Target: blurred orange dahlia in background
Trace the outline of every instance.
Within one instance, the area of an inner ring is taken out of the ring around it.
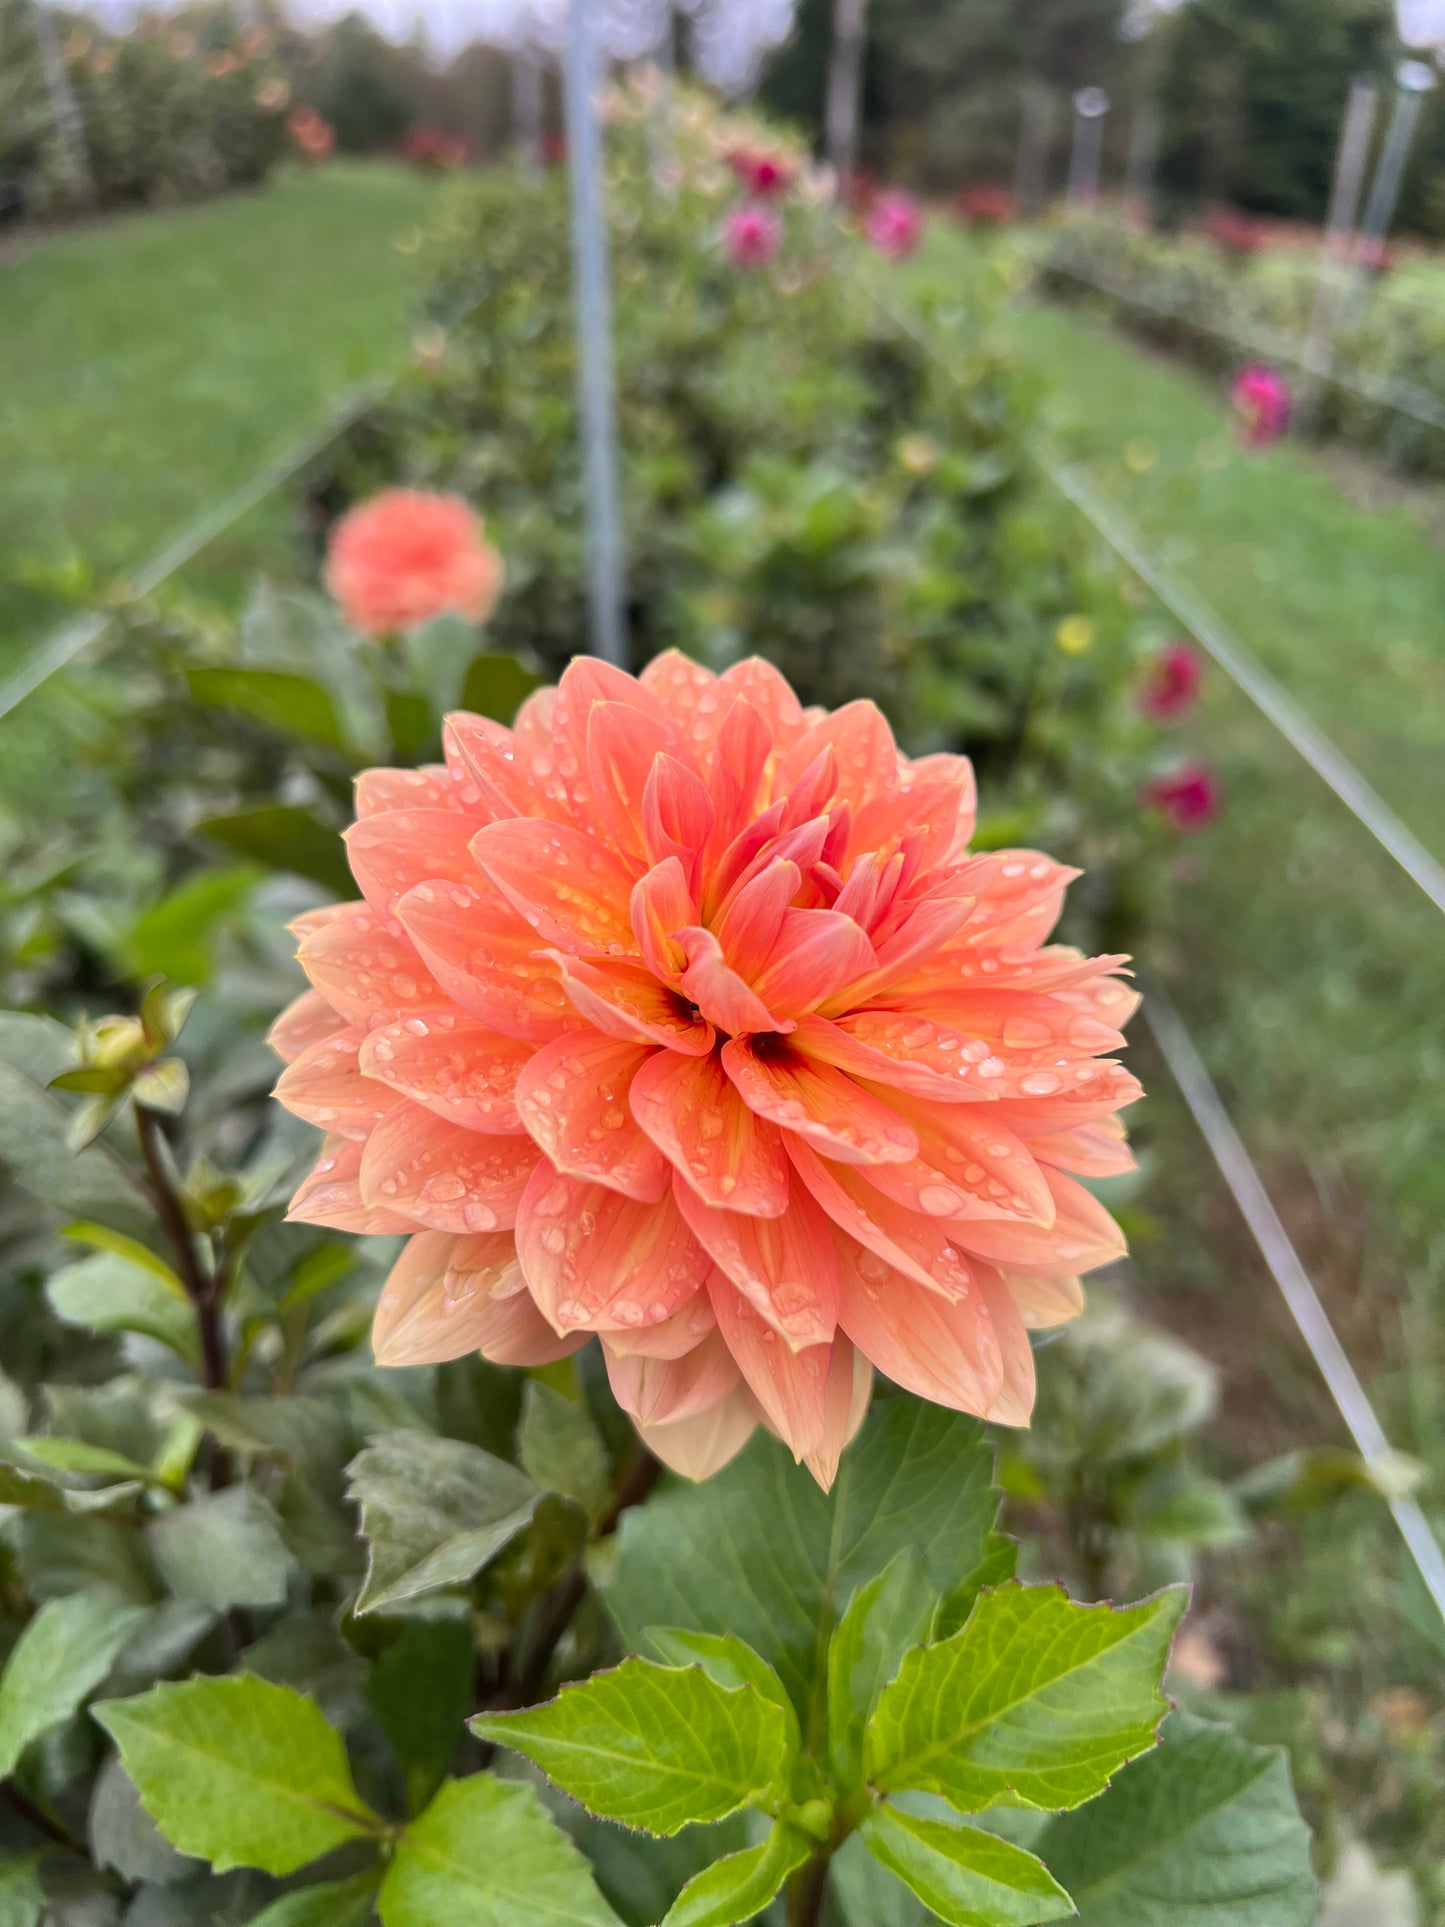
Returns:
[[[446,767],[363,773],[348,855],[364,900],[312,912],[295,926],[310,988],[275,1025],[282,1103],[329,1133],[320,1160],[295,1197],[292,1218],[351,1231],[411,1235],[383,1291],[373,1333],[378,1360],[399,1366],[480,1352],[508,1365],[544,1364],[599,1336],[614,1393],[655,1453],[688,1476],[707,1475],[765,1423],[827,1484],[866,1406],[873,1367],[924,1399],[1015,1425],[1028,1422],[1035,1388],[1028,1330],[1066,1320],[1082,1308],[1079,1274],[1122,1254],[1118,1227],[1077,1179],[1131,1168],[1117,1112],[1139,1094],[1134,1078],[1110,1057],[1137,999],[1117,973],[1125,960],[1046,945],[1072,872],[1030,850],[969,855],[975,803],[971,765],[956,755],[904,758],[872,703],[805,712],[780,674],[755,658],[716,676],[671,652],[636,679],[586,657],[524,704],[513,729],[462,713],[446,726]]]

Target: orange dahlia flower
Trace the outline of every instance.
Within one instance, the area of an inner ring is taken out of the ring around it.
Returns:
[[[451,610],[480,623],[492,612],[501,588],[504,568],[496,550],[484,539],[482,519],[459,496],[391,488],[365,501],[340,518],[330,539],[324,582],[353,626],[374,637],[414,629]]]
[[[1121,1255],[1115,1223],[1076,1178],[1130,1168],[1117,1113],[1139,1090],[1111,1053],[1136,999],[1117,974],[1124,961],[1045,944],[1072,872],[1029,850],[969,855],[975,800],[970,763],[952,754],[905,759],[872,703],[805,712],[780,674],[756,659],[715,676],[673,652],[634,678],[585,657],[523,706],[513,730],[465,713],[447,723],[445,767],[362,774],[348,854],[365,900],[307,914],[296,926],[310,989],[275,1026],[282,1103],[331,1134],[291,1216],[350,1231],[412,1234],[379,1302],[373,1341],[381,1363],[440,1361],[477,1350],[503,1364],[543,1364],[599,1336],[614,1392],[660,1458],[695,1477],[727,1461],[761,1420],[828,1484],[867,1401],[873,1366],[923,1398],[1013,1424],[1028,1422],[1034,1391],[1029,1332],[1080,1310],[1079,1273]]]

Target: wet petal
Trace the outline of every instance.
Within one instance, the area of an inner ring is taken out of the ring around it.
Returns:
[[[832,1344],[819,1343],[794,1351],[723,1273],[713,1271],[707,1285],[720,1334],[764,1414],[765,1420],[799,1460],[821,1444],[824,1430],[825,1389]]]
[[[360,1143],[328,1138],[318,1160],[293,1197],[287,1215],[287,1222],[309,1223],[343,1231],[379,1235],[395,1235],[415,1232],[420,1228],[417,1222],[394,1209],[366,1206],[361,1198],[360,1173],[364,1148]]]
[[[751,1039],[734,1038],[722,1048],[722,1065],[749,1107],[760,1116],[796,1134],[825,1156],[849,1163],[905,1162],[917,1156],[918,1142],[912,1127],[892,1109],[841,1072],[808,1058],[787,1043],[771,1042],[763,1050]]]
[[[1027,1330],[1047,1329],[1069,1321],[1082,1314],[1085,1307],[1084,1287],[1077,1277],[1058,1274],[1001,1272],[1011,1297]]]
[[[490,820],[504,820],[518,816],[558,817],[558,809],[526,767],[526,755],[513,731],[489,719],[459,711],[445,718],[443,738],[453,790],[458,801],[472,814],[482,813]],[[561,820],[570,821],[570,810],[561,810]]]
[[[518,1213],[517,1243],[528,1285],[545,1316],[559,1330],[627,1331],[666,1323],[703,1285],[708,1267],[706,1257],[670,1198],[643,1205],[615,1191],[556,1172],[543,1161],[535,1173]]]
[[[966,1038],[930,1021],[878,1011],[854,1013],[835,1022],[813,1014],[801,1018],[793,1037],[794,1045],[808,1056],[857,1077],[913,1095],[944,1102],[987,1099],[993,1094],[977,1076],[975,1064],[961,1055]]]
[[[522,1135],[526,1131],[512,1096],[519,1075],[533,1054],[534,1045],[496,1032],[480,1020],[447,1008],[369,1032],[360,1046],[359,1063],[367,1077],[411,1099],[450,1122],[469,1129],[503,1135]]]
[[[358,1054],[366,1033],[358,1029],[347,1029],[315,1043],[292,1062],[280,1077],[272,1095],[292,1114],[342,1138],[363,1141],[396,1101],[396,1094],[364,1077],[358,1063]]]
[[[397,917],[445,993],[436,1003],[451,1001],[498,1032],[535,1043],[547,1042],[578,1023],[576,1015],[563,991],[556,966],[540,956],[536,934],[501,897],[490,891],[423,884],[397,903]]]
[[[471,851],[482,871],[544,943],[582,955],[628,955],[635,947],[627,909],[635,876],[619,857],[579,830],[563,824],[542,824],[533,820],[515,819],[487,825],[472,838]]]
[[[443,766],[426,766],[418,769],[374,768],[361,772],[355,780],[355,798],[358,818],[404,809],[435,809],[451,807],[453,802],[450,772]]]
[[[875,703],[859,699],[822,716],[802,733],[782,762],[775,788],[790,786],[822,751],[831,750],[836,758],[842,792],[857,807],[877,795],[890,793],[899,782],[899,757],[891,729]]]
[[[758,1408],[746,1388],[740,1385],[710,1410],[671,1424],[637,1428],[645,1444],[660,1461],[676,1474],[694,1481],[706,1480],[730,1462],[746,1444],[758,1424]]]
[[[672,1173],[667,1159],[636,1121],[628,1099],[634,1076],[655,1053],[650,1046],[616,1039],[595,1031],[582,1029],[538,1050],[517,1079],[516,1106],[528,1130],[556,1169],[609,1187],[641,1202],[655,1203],[669,1191]]]
[[[714,1408],[740,1381],[739,1367],[717,1327],[687,1353],[675,1359],[619,1353],[604,1339],[602,1349],[612,1390],[619,1404],[641,1426],[677,1423]]]
[[[728,1034],[792,1030],[791,1021],[774,1016],[743,979],[727,964],[717,938],[711,931],[699,926],[681,930],[678,935],[687,964],[679,980],[680,989],[696,1006],[704,1018]]]
[[[630,962],[595,962],[552,951],[548,955],[559,971],[565,993],[579,1015],[611,1038],[646,1042],[690,1056],[704,1055],[712,1050],[716,1036],[711,1025],[701,1018],[689,1001],[643,968]]]
[[[839,1323],[855,1346],[895,1384],[927,1400],[952,1409],[981,1416],[990,1408],[1003,1382],[1003,1362],[999,1342],[981,1291],[952,1303],[922,1291],[847,1239],[840,1241],[839,1262],[840,1282]]]
[[[704,1058],[656,1052],[631,1083],[633,1116],[700,1198],[712,1206],[760,1217],[777,1217],[787,1208],[789,1177],[781,1133],[747,1108],[714,1054]]]
[[[1026,1223],[986,1222],[954,1222],[958,1241],[965,1249],[1011,1272],[1029,1270],[1071,1274],[1084,1273],[1118,1260],[1127,1252],[1124,1236],[1102,1204],[1072,1179],[1045,1166],[1044,1174],[1056,1206],[1056,1219],[1049,1229]]]
[[[737,891],[717,924],[716,934],[729,966],[748,982],[756,981],[780,941],[789,907],[802,885],[802,874],[798,866],[785,858],[772,861]]]
[[[877,1190],[867,1174],[855,1167],[825,1162],[796,1138],[789,1143],[789,1156],[805,1186],[835,1225],[891,1269],[905,1275],[922,1288],[956,1300],[966,1295],[974,1279],[965,1253],[960,1249],[947,1222],[910,1209]]]
[[[410,1011],[437,1007],[448,1001],[399,924],[363,904],[346,905],[347,914],[330,919],[302,939],[297,957],[314,987],[352,1024],[367,1024],[381,1015],[390,1021]]]
[[[852,918],[827,909],[794,909],[786,912],[779,935],[761,972],[752,979],[758,996],[769,1008],[796,1018],[819,1007],[844,986],[864,978],[873,968],[876,960],[872,945]]]
[[[717,680],[714,672],[697,663],[675,648],[670,648],[653,657],[641,671],[638,679],[642,686],[660,701],[669,713],[686,729],[698,712],[699,703]]]
[[[392,914],[399,899],[418,884],[427,881],[478,886],[480,879],[468,845],[477,832],[476,819],[453,809],[414,808],[363,817],[344,834],[350,868],[367,901],[382,914]]]
[[[985,1415],[994,1422],[1015,1426],[1029,1425],[1035,1397],[1035,1372],[1033,1354],[1025,1325],[1008,1285],[992,1266],[979,1267],[979,1282],[999,1344],[1003,1368],[1002,1381]]]
[[[317,990],[308,990],[294,1000],[272,1025],[266,1040],[271,1049],[286,1063],[290,1063],[314,1045],[347,1028],[346,1021]]]
[[[675,1359],[694,1349],[717,1325],[706,1292],[700,1288],[693,1296],[683,1302],[669,1319],[660,1323],[613,1331],[608,1334],[607,1345],[614,1355]]]
[[[669,744],[675,740],[676,730],[642,714],[631,706],[613,701],[594,704],[587,721],[587,758],[595,819],[601,824],[611,844],[637,869],[646,869],[653,861],[643,829],[644,799],[655,764],[666,754]]]
[[[817,1448],[805,1458],[810,1471],[825,1491],[832,1489],[843,1451],[861,1428],[868,1411],[873,1385],[873,1366],[840,1329],[833,1341],[825,1395],[823,1436]]]
[[[419,1105],[402,1098],[368,1139],[361,1167],[361,1193],[365,1204],[398,1211],[430,1229],[460,1233],[505,1230],[515,1222],[517,1207],[539,1157],[531,1139],[484,1134],[451,1124]]]
[[[630,922],[636,948],[648,969],[665,981],[676,981],[686,967],[687,956],[678,934],[695,922],[697,911],[682,861],[673,855],[657,863],[633,888],[629,906]]]
[[[766,722],[774,751],[780,755],[790,750],[807,726],[802,707],[786,679],[769,663],[755,655],[729,667],[718,680],[718,692],[726,697],[737,696],[749,703]]]
[[[1124,1126],[1117,1117],[1108,1116],[1061,1131],[1028,1136],[1027,1148],[1035,1159],[1076,1175],[1094,1177],[1121,1175],[1138,1168],[1127,1143]]]
[[[679,1209],[702,1247],[758,1312],[795,1350],[830,1341],[836,1324],[837,1266],[828,1220],[799,1180],[791,1181],[788,1210],[777,1218],[754,1218],[710,1207],[694,1194],[679,1173],[674,1182],[674,1193]]]

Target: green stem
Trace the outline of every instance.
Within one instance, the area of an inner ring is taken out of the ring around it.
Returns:
[[[827,1853],[819,1855],[796,1873],[788,1883],[786,1895],[786,1913],[787,1927],[820,1927],[827,1890],[830,1858]]]
[[[174,1251],[178,1274],[195,1311],[202,1355],[204,1383],[209,1391],[226,1390],[228,1383],[221,1305],[227,1281],[224,1273],[210,1278],[201,1265],[196,1242],[167,1166],[162,1129],[157,1114],[138,1103],[134,1107],[138,1139],[147,1174],[149,1194],[161,1225]]]

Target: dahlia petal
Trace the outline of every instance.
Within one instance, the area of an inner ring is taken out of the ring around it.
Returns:
[[[857,807],[877,795],[886,795],[897,789],[899,778],[899,757],[892,731],[875,703],[859,699],[820,717],[797,739],[781,762],[774,789],[791,786],[815,758],[828,749],[833,752],[845,791]]]
[[[618,1357],[641,1357],[661,1359],[677,1359],[696,1348],[716,1327],[716,1319],[705,1291],[701,1288],[684,1301],[669,1319],[657,1324],[610,1331],[607,1337],[607,1347]]]
[[[636,727],[656,739],[653,745],[687,757],[685,735],[659,699],[627,673],[593,656],[574,656],[558,683],[551,733],[558,773],[566,785],[574,816],[580,823],[593,820],[598,804],[589,769],[588,740],[592,714],[599,704],[618,704],[631,711]]]
[[[393,1367],[444,1362],[479,1352],[501,1364],[546,1365],[576,1349],[586,1339],[561,1339],[542,1318],[526,1292],[510,1233],[462,1237],[429,1231],[412,1237],[383,1287],[371,1333],[377,1364]]]
[[[358,1055],[365,1033],[357,1028],[335,1033],[308,1048],[286,1068],[272,1093],[290,1113],[342,1138],[363,1142],[396,1101],[396,1094],[370,1081],[358,1067]]]
[[[363,1202],[359,1180],[364,1147],[357,1143],[329,1137],[323,1144],[318,1162],[299,1186],[288,1209],[287,1222],[315,1224],[342,1231],[380,1235],[396,1235],[416,1232],[421,1228],[417,1222],[394,1209],[368,1206]]]
[[[620,1353],[605,1339],[602,1349],[613,1394],[624,1410],[642,1426],[670,1424],[695,1417],[719,1404],[740,1382],[739,1367],[717,1327],[687,1353],[675,1359]]]
[[[1009,1271],[1042,1271],[1054,1273],[1083,1273],[1119,1260],[1127,1252],[1123,1234],[1103,1206],[1081,1186],[1063,1173],[1044,1167],[1044,1175],[1055,1200],[1056,1216],[1051,1228],[1017,1222],[955,1221],[956,1241],[968,1251]]]
[[[693,1058],[659,1051],[638,1071],[631,1085],[631,1107],[639,1124],[697,1194],[709,1205],[758,1217],[777,1217],[788,1207],[789,1169],[780,1132],[749,1110],[714,1055]]]
[[[476,820],[455,809],[414,808],[363,817],[343,834],[352,873],[369,904],[384,915],[392,914],[399,899],[419,883],[428,881],[478,887],[478,869],[468,846],[476,831]]]
[[[1060,1274],[1002,1271],[1001,1275],[1027,1330],[1045,1329],[1065,1323],[1082,1314],[1085,1307],[1084,1287],[1078,1277]]]
[[[535,1172],[518,1211],[517,1244],[528,1286],[547,1320],[558,1330],[625,1331],[664,1324],[703,1286],[708,1260],[671,1198],[643,1205],[612,1190],[555,1171],[543,1161]]]
[[[892,1109],[841,1072],[804,1056],[789,1044],[773,1042],[762,1052],[752,1039],[734,1037],[722,1047],[722,1065],[748,1106],[759,1115],[797,1135],[829,1158],[854,1164],[901,1163],[917,1157],[918,1140],[911,1126]]]
[[[297,957],[314,987],[352,1024],[367,1024],[380,1015],[391,1021],[405,1012],[442,1006],[447,999],[422,962],[404,930],[394,920],[382,917],[364,903],[345,906],[349,914],[333,918],[303,937]]]
[[[626,955],[634,949],[627,909],[634,876],[617,856],[579,830],[563,823],[540,824],[535,820],[513,819],[484,826],[472,839],[471,853],[486,876],[544,942],[575,954]]]
[[[352,900],[316,907],[299,914],[284,927],[297,939],[298,945],[313,933],[330,923],[353,915],[363,907]]]
[[[564,990],[577,1012],[595,1028],[612,1037],[628,1041],[645,1041],[688,1056],[701,1056],[711,1052],[716,1038],[712,1026],[698,1016],[691,1003],[636,964],[618,962],[594,963],[558,952],[546,953],[559,969]]]
[[[658,862],[634,885],[629,902],[631,930],[644,963],[658,977],[672,982],[680,978],[688,960],[679,933],[696,922],[697,910],[682,860],[674,855]]]
[[[714,673],[691,659],[675,648],[670,648],[651,659],[641,672],[638,679],[642,686],[660,701],[668,712],[687,729],[697,714],[704,695],[711,690],[717,679]]]
[[[678,1174],[674,1180],[674,1196],[680,1212],[706,1253],[794,1351],[830,1341],[836,1325],[837,1265],[828,1220],[800,1181],[791,1181],[788,1210],[779,1218],[761,1219],[705,1205]]]
[[[767,722],[757,708],[743,697],[734,697],[717,732],[708,786],[717,817],[708,844],[708,856],[714,860],[734,842],[750,816],[774,745]]]
[[[872,1254],[844,1239],[839,1240],[839,1322],[842,1330],[877,1369],[900,1387],[946,1408],[983,1416],[1003,1384],[1003,1359],[987,1306],[978,1290],[961,1300],[950,1301],[922,1292]]]
[[[497,1365],[528,1368],[553,1363],[576,1352],[590,1341],[591,1333],[583,1332],[560,1335],[547,1323],[528,1292],[523,1292],[494,1301],[486,1308],[486,1319],[478,1349],[486,1359]]]
[[[465,712],[453,712],[443,723],[443,743],[454,799],[471,815],[482,813],[490,820],[505,820],[519,816],[554,816],[550,801],[525,768],[514,731],[490,719]],[[570,811],[561,818],[570,822]]]
[[[737,1456],[758,1425],[758,1408],[746,1388],[740,1385],[715,1406],[695,1416],[666,1425],[638,1426],[643,1443],[663,1464],[678,1475],[697,1482],[709,1478]]]
[[[821,1445],[824,1428],[825,1387],[831,1351],[830,1343],[813,1344],[794,1352],[725,1275],[715,1270],[708,1280],[708,1290],[721,1337],[762,1410],[765,1420],[799,1460]]]
[[[854,1167],[824,1161],[795,1137],[788,1144],[790,1158],[807,1189],[837,1227],[889,1267],[925,1289],[951,1299],[965,1297],[972,1283],[972,1273],[945,1220],[910,1209],[872,1186],[865,1174]]]
[[[668,1160],[636,1122],[628,1102],[634,1074],[655,1054],[648,1045],[621,1041],[595,1031],[580,1030],[543,1047],[532,1056],[516,1082],[516,1105],[524,1124],[554,1166],[569,1175],[599,1183],[644,1203],[656,1203],[668,1192],[672,1176]]]
[[[531,1044],[500,1034],[478,1020],[448,1007],[369,1032],[360,1045],[359,1063],[365,1077],[412,1100],[451,1123],[473,1130],[501,1135],[522,1135],[526,1131],[513,1099],[516,1080],[534,1052]]]
[[[876,966],[875,952],[866,935],[850,917],[825,909],[793,909],[784,913],[781,931],[760,974],[752,978],[757,994],[769,1007],[796,1017],[817,1008],[842,987],[867,975]]]
[[[922,1098],[950,1103],[989,1098],[993,1094],[977,1080],[974,1065],[961,1058],[962,1037],[946,1051],[938,1046],[941,1027],[886,1011],[869,1011],[830,1020],[813,1013],[800,1018],[792,1042],[809,1057],[854,1076]]]
[[[1060,1056],[1098,1055],[1124,1048],[1123,1034],[1091,1013],[1077,1008],[1057,994],[975,984],[937,993],[927,1000],[930,1013],[969,1039],[990,1043],[1017,1071],[1054,1064]],[[899,998],[908,1019],[913,1017],[921,999]]]
[[[843,1451],[860,1430],[869,1408],[873,1384],[873,1366],[840,1329],[833,1342],[825,1392],[823,1435],[818,1447],[806,1456],[806,1464],[824,1491],[832,1490]]]
[[[942,784],[953,790],[957,799],[957,814],[952,826],[952,836],[948,847],[937,849],[937,860],[945,862],[963,857],[973,836],[977,811],[977,789],[974,767],[968,757],[946,752],[939,752],[913,760],[907,779],[915,794],[924,785]]]
[[[679,987],[709,1022],[726,1033],[792,1030],[791,1022],[774,1016],[739,975],[727,963],[714,932],[698,925],[676,933],[687,963],[679,979]]]
[[[773,666],[755,655],[731,666],[718,678],[719,695],[741,697],[758,712],[767,726],[775,753],[783,754],[789,751],[807,727],[804,711],[788,682]]]
[[[442,1305],[442,1287],[448,1262],[458,1240],[453,1234],[430,1231],[411,1236],[384,1283],[372,1324],[372,1348],[377,1364],[395,1366],[442,1362],[467,1355],[477,1349],[464,1320],[449,1319]]]
[[[618,852],[638,869],[646,869],[653,862],[643,830],[643,801],[655,763],[666,754],[676,730],[639,713],[631,704],[604,701],[594,704],[588,716],[586,731],[587,765],[594,817],[601,823]]]
[[[457,1239],[443,1279],[443,1294],[457,1309],[474,1318],[480,1352],[493,1363],[522,1367],[545,1365],[571,1354],[587,1342],[587,1334],[559,1336],[543,1317],[525,1285],[512,1233],[472,1234]]]
[[[939,1175],[935,1181],[964,1195],[951,1209],[940,1198],[917,1206],[974,1219],[982,1217],[1018,1217],[1047,1227],[1055,1221],[1055,1203],[1046,1179],[1027,1145],[999,1123],[999,1107],[940,1105],[905,1097],[897,1100],[899,1111],[917,1132],[921,1158]]]
[[[1059,1086],[1053,1095],[1043,1095],[1043,1081],[1050,1073],[1021,1072],[1013,1081],[1013,1093],[1006,1082],[996,1114],[1019,1136],[1026,1139],[1041,1133],[1051,1133],[1106,1117],[1136,1102],[1143,1092],[1135,1076],[1113,1060],[1086,1059],[1059,1073]]]
[[[1054,993],[1060,1000],[1090,1015],[1120,1035],[1142,1002],[1142,993],[1132,986],[1122,983],[1116,975],[1100,973],[1079,983],[1062,987]]]
[[[829,1016],[878,1001],[886,995],[891,1003],[902,989],[911,989],[919,980],[920,967],[926,959],[938,957],[949,942],[968,923],[976,901],[968,895],[948,894],[917,903],[891,935],[874,946],[877,965],[870,973],[823,1003],[823,1012]],[[943,980],[951,985],[956,973],[947,969]]]
[[[990,853],[965,866],[965,872],[978,875],[978,903],[963,938],[967,945],[1006,954],[1012,951],[1033,951],[1045,940],[1059,918],[1066,886],[1081,873],[1038,852],[1024,849]]]
[[[690,896],[696,896],[701,858],[715,825],[716,812],[706,786],[695,772],[669,754],[657,755],[647,776],[642,801],[642,839],[649,867],[675,857],[682,865]]]
[[[399,1211],[426,1228],[457,1233],[505,1230],[515,1223],[517,1208],[539,1156],[531,1139],[484,1134],[445,1122],[423,1106],[402,1098],[368,1139],[361,1165],[361,1193],[364,1204]]]
[[[1138,1168],[1127,1143],[1124,1126],[1117,1117],[1109,1116],[1060,1131],[1029,1136],[1026,1147],[1035,1159],[1076,1175],[1098,1177],[1121,1175]]]
[[[267,1035],[267,1044],[286,1064],[293,1061],[314,1045],[347,1028],[346,1022],[317,990],[308,990],[295,999],[276,1020]]]
[[[1003,1369],[1002,1381],[984,1417],[998,1423],[1021,1427],[1029,1424],[1036,1393],[1034,1358],[1026,1327],[1005,1279],[990,1265],[979,1267],[979,1282],[999,1344]]]
[[[397,917],[445,993],[433,1000],[440,1005],[449,1001],[501,1033],[535,1043],[549,1041],[577,1023],[554,966],[540,960],[536,935],[502,898],[489,891],[423,883],[397,904]]]
[[[802,885],[802,874],[798,866],[785,858],[770,862],[735,893],[716,925],[716,934],[730,968],[750,983],[755,981],[779,943],[790,906]]]
[[[359,773],[354,785],[357,816],[362,817],[408,809],[436,809],[454,807],[450,774],[445,766],[425,766],[417,769],[372,768]]]

